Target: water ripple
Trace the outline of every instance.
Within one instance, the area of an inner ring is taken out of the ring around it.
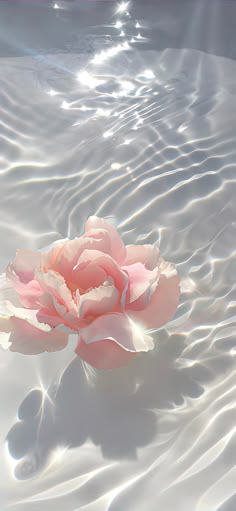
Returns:
[[[191,49],[154,51],[148,43],[148,27],[134,16],[130,4],[117,14],[78,35],[74,27],[65,51],[28,51],[27,56],[1,58],[0,137],[1,220],[0,229],[2,244],[1,264],[3,269],[18,247],[40,248],[62,237],[79,236],[88,215],[96,213],[109,218],[118,226],[126,243],[158,243],[163,255],[177,265],[182,283],[181,304],[174,319],[167,328],[156,333],[156,347],[153,353],[135,359],[128,367],[109,373],[93,371],[73,358],[73,343],[65,353],[28,358],[4,352],[1,358],[0,408],[4,410],[1,437],[3,474],[0,485],[2,506],[13,511],[63,510],[110,511],[136,510],[235,511],[235,421],[236,417],[235,326],[236,322],[235,247],[235,173],[236,151],[234,139],[236,124],[235,87],[236,65],[233,61]],[[59,23],[72,27],[74,7],[59,1],[54,8]],[[82,9],[87,21],[87,2]]]

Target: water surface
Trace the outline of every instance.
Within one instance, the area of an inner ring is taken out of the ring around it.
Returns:
[[[0,78],[1,270],[13,258],[16,248],[41,248],[60,238],[81,235],[86,217],[94,213],[110,219],[118,228],[126,243],[158,243],[164,257],[177,265],[182,284],[181,303],[173,322],[155,334],[156,346],[154,352],[138,357],[128,367],[110,372],[95,372],[73,357],[74,342],[63,352],[30,357],[1,351],[0,394],[1,426],[0,431],[1,467],[0,496],[2,510],[21,511],[81,510],[92,511],[165,511],[234,511],[236,505],[235,488],[235,424],[236,412],[235,333],[236,293],[234,279],[235,272],[236,112],[236,86],[235,37],[232,22],[236,6],[231,2],[196,2],[130,3],[123,12],[117,12],[117,3],[108,2],[1,3]]]

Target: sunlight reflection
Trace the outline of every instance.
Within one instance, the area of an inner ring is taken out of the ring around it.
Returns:
[[[42,394],[43,400],[42,399],[41,411],[41,413],[43,409],[46,401],[46,398],[52,406],[54,406],[54,402],[49,393],[47,388],[44,385],[41,379],[40,380],[39,389]]]
[[[54,96],[60,94],[60,93],[52,89],[47,93],[51,96]]]
[[[120,170],[121,166],[121,164],[117,162],[115,162],[111,164],[111,169],[114,170]]]
[[[53,9],[59,9],[59,6],[56,2],[53,7],[55,8]]]
[[[135,89],[135,85],[131,82],[126,80],[120,82],[121,88],[122,88],[121,93],[127,93]]]
[[[155,78],[155,76],[152,70],[151,69],[147,69],[142,73],[139,75],[142,76],[147,79],[151,79]]]
[[[67,101],[63,101],[61,105],[61,108],[64,109],[69,109],[69,105],[70,106],[68,102]]]
[[[81,71],[83,72],[78,73],[77,76],[78,81],[83,85],[85,85],[89,87],[91,89],[95,89],[97,86],[105,83],[105,80],[103,80],[97,79],[86,71]]]
[[[180,133],[184,132],[187,128],[188,127],[184,124],[183,124],[176,130]]]
[[[14,477],[15,469],[17,464],[17,460],[12,456],[9,450],[8,441],[6,441],[4,446],[5,454],[8,466],[9,466],[9,472],[10,472],[13,479],[16,480],[15,475]]]
[[[104,109],[100,107],[100,108],[97,109],[96,114],[97,116],[104,117],[109,117],[111,115],[111,111],[109,110]]]
[[[129,2],[122,2],[122,3],[118,5],[116,12],[119,13],[125,13],[127,11],[129,4]]]
[[[137,322],[133,320],[129,317],[129,320],[131,324],[131,326],[133,330],[137,336],[142,338],[147,331],[145,329],[142,324],[138,323]]]
[[[68,447],[64,446],[66,447],[59,446],[61,447],[57,447],[51,454],[49,463],[47,468],[49,469],[51,466],[56,465],[61,465],[63,457],[65,453],[68,449]]]
[[[86,105],[83,105],[78,109],[84,112],[87,111],[89,111],[94,110],[90,107],[87,107]]]
[[[126,139],[123,143],[123,145],[128,145],[135,139]]]
[[[135,85],[131,82],[125,80],[120,82],[121,88],[121,90],[117,92],[112,92],[112,97],[117,98],[126,96],[135,89]],[[119,118],[123,118],[125,114],[121,114],[120,113]]]
[[[108,132],[104,132],[103,137],[103,138],[107,139],[105,138],[109,138],[113,136],[115,134],[111,131],[106,131]]]
[[[115,25],[115,28],[119,29],[120,28],[124,25],[123,24],[121,21],[117,21]]]
[[[127,41],[123,43],[116,46],[114,46],[105,51],[103,51],[95,56],[91,61],[91,63],[95,64],[99,64],[104,62],[110,58],[117,55],[118,54],[123,51],[131,49],[130,48],[128,43]]]

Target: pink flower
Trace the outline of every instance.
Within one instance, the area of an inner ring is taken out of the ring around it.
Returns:
[[[174,265],[163,260],[156,246],[148,245],[125,245],[114,227],[101,218],[94,216],[88,219],[85,226],[85,234],[73,240],[64,240],[54,244],[46,254],[39,251],[18,250],[15,258],[6,269],[6,274],[1,276],[0,323],[0,343],[11,350],[27,354],[34,354],[46,351],[56,351],[66,347],[69,334],[78,334],[78,343],[75,351],[83,360],[100,369],[110,369],[125,365],[139,352],[145,352],[153,348],[153,338],[145,332],[149,329],[159,328],[172,318],[176,311],[179,300],[179,279]]]

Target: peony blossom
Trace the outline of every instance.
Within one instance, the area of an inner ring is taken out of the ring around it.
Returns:
[[[15,259],[8,266],[5,273],[0,278],[0,344],[5,348],[25,354],[35,354],[60,350],[66,347],[69,335],[77,334],[78,340],[75,352],[85,361],[99,369],[111,369],[125,365],[140,352],[146,352],[154,348],[153,338],[146,331],[159,328],[171,319],[175,313],[179,302],[179,278],[174,265],[163,260],[157,247],[147,244],[125,246],[116,229],[103,219],[93,216],[86,221],[84,234],[78,238],[54,243],[47,252],[24,250],[17,250]]]

